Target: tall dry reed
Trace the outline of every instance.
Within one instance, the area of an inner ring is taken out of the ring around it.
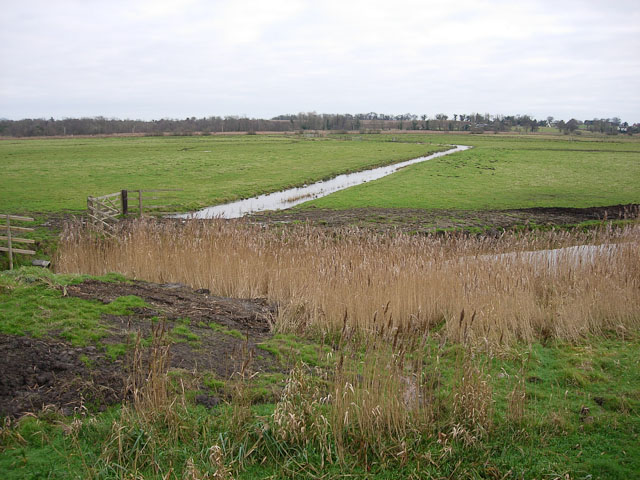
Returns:
[[[421,338],[400,338],[394,346],[379,338],[363,338],[364,342],[341,337],[334,368],[327,371],[316,367],[315,372],[300,363],[292,369],[286,386],[272,416],[270,429],[281,444],[280,451],[299,451],[299,447],[310,448],[321,454],[323,463],[344,462],[349,455],[356,456],[365,467],[390,461],[404,463],[410,459],[416,445],[427,438],[433,438],[442,427],[448,432],[458,428],[458,416],[471,416],[470,408],[478,409],[477,395],[456,410],[457,417],[446,416],[444,404],[450,401],[442,385],[439,365],[441,349],[425,336]],[[468,396],[465,383],[457,390]],[[482,401],[492,402],[490,395]],[[440,423],[435,420],[440,415]]]
[[[400,233],[379,234],[357,229],[328,230],[304,225],[283,229],[266,228],[241,221],[142,221],[122,226],[117,239],[101,239],[76,224],[64,228],[56,264],[59,272],[99,274],[117,271],[134,278],[157,282],[180,282],[211,290],[214,294],[237,297],[266,297],[280,306],[276,330],[338,332],[344,329],[381,334],[391,339],[396,331],[437,331],[450,341],[504,343],[555,338],[574,340],[606,330],[623,334],[640,327],[640,226],[634,224],[623,229],[603,229],[586,233],[553,232],[549,233],[506,234],[499,238],[458,236],[413,236]],[[606,245],[600,248],[564,250],[531,256],[528,251],[582,245]]]

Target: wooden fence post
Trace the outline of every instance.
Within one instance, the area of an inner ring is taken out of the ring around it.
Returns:
[[[89,196],[87,198],[87,209],[89,216],[89,222],[92,226],[94,223],[92,216],[94,213],[92,208],[93,206],[92,202],[92,198],[93,197]]]
[[[123,215],[127,215],[128,211],[128,191],[126,190],[122,190],[121,193],[122,213]]]
[[[12,241],[10,223],[10,216],[8,213],[6,216],[7,231],[8,249],[9,262],[10,270],[14,269],[13,268],[13,262]]]
[[[138,190],[139,202],[139,216],[142,217],[143,215],[143,205],[142,190]]]

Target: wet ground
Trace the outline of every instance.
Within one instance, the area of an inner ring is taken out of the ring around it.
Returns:
[[[66,414],[71,414],[84,406],[99,410],[123,400],[125,392],[125,380],[130,360],[128,354],[113,360],[106,355],[104,347],[110,344],[132,345],[138,332],[144,338],[149,337],[154,326],[163,321],[169,330],[177,326],[186,327],[190,337],[182,338],[178,335],[170,337],[169,367],[196,373],[212,372],[219,379],[226,379],[250,363],[251,372],[281,371],[281,367],[272,354],[257,348],[257,344],[269,338],[270,323],[276,310],[262,299],[234,299],[212,296],[205,290],[195,290],[180,284],[156,284],[144,282],[114,283],[91,280],[78,284],[64,287],[68,296],[108,303],[121,296],[135,295],[145,300],[149,307],[135,308],[130,316],[104,315],[101,322],[109,327],[109,335],[101,340],[98,346],[75,347],[55,337],[38,339],[0,334],[0,357],[3,363],[0,372],[0,415],[20,416],[26,412],[38,411],[49,405]],[[207,394],[198,396],[200,403],[216,404],[219,399]]]
[[[640,204],[625,204],[582,208],[569,208],[557,207],[499,210],[438,210],[375,208],[359,208],[343,210],[337,210],[314,208],[261,212],[244,217],[251,222],[270,224],[283,224],[307,222],[322,226],[333,227],[355,226],[382,231],[397,229],[410,232],[432,232],[443,229],[469,229],[498,230],[524,226],[570,226],[589,221],[632,219],[640,217]],[[45,214],[46,220],[40,225],[57,235],[65,222],[76,218],[82,220],[82,216],[67,214]],[[166,221],[176,222],[181,220],[166,219]]]
[[[355,226],[382,231],[397,229],[408,232],[433,232],[440,229],[471,229],[496,230],[509,229],[520,226],[560,226],[573,225],[588,221],[611,220],[638,218],[640,211],[640,205],[629,204],[599,207],[579,208],[537,208],[502,210],[433,210],[411,209],[365,208],[342,210],[316,209],[292,210],[255,214],[249,217],[251,221],[270,224],[308,222],[329,227]]]
[[[65,414],[71,414],[87,404],[101,409],[121,399],[123,391],[122,363],[109,361],[93,347],[75,348],[64,342],[52,339],[37,339],[0,334],[0,355],[3,364],[0,376],[0,416],[8,415],[17,416],[51,406]],[[89,369],[86,362],[94,364]]]

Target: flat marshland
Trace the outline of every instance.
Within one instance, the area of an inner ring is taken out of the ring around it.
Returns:
[[[628,479],[640,472],[640,229],[633,204],[639,203],[638,140],[486,135],[339,135],[318,139],[250,136],[238,137],[50,140],[2,145],[4,152],[25,159],[59,146],[58,161],[64,160],[64,141],[78,157],[66,166],[73,176],[82,172],[80,158],[98,148],[103,164],[124,162],[133,150],[143,164],[144,148],[156,148],[160,161],[150,177],[97,173],[89,190],[117,191],[134,179],[143,187],[185,187],[182,209],[255,194],[342,171],[419,155],[457,143],[475,146],[470,151],[412,166],[386,178],[315,201],[274,217],[271,224],[250,220],[128,219],[118,224],[114,239],[89,230],[82,219],[66,218],[52,256],[55,273],[28,267],[0,273],[0,346],[7,368],[0,381],[0,470],[5,478],[173,478],[177,479],[284,478],[361,478]],[[418,235],[385,215],[404,211],[404,215],[446,216],[451,223],[477,216],[484,231],[496,228],[481,221],[489,215],[514,216],[513,229],[478,235],[460,230]],[[182,156],[207,168],[208,156],[222,158],[227,151],[230,169],[246,163],[248,169],[235,179],[207,185],[172,164]],[[82,198],[65,199],[32,190],[22,213],[80,208]],[[375,211],[385,229],[333,224],[330,215]],[[541,215],[564,208],[564,219],[535,230],[520,228],[533,207]],[[603,213],[586,228],[552,228],[575,212]],[[612,222],[603,212],[623,203],[625,218]],[[304,222],[320,211],[327,222]]]
[[[80,211],[85,208],[87,195],[97,196],[128,189],[181,188],[175,195],[175,211],[186,211],[297,186],[345,173],[397,162],[448,149],[451,144],[471,145],[473,149],[412,166],[388,177],[334,194],[299,207],[306,210],[324,208],[335,210],[370,208],[442,210],[497,210],[539,207],[570,207],[577,208],[640,203],[637,185],[640,178],[640,143],[637,138],[489,135],[353,135],[308,138],[298,135],[215,136],[4,140],[0,141],[0,161],[6,168],[0,182],[0,206],[15,213],[53,213],[63,211]]]

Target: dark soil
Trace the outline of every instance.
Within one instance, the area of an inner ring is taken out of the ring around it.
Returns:
[[[3,363],[0,378],[0,416],[18,416],[26,412],[38,411],[46,406],[52,406],[66,414],[71,414],[83,405],[94,406],[101,409],[120,400],[123,390],[122,363],[107,361],[94,347],[74,348],[63,342],[50,339],[44,340],[0,334],[0,355]],[[80,359],[83,355],[93,364],[91,369]]]
[[[485,230],[493,230],[510,229],[521,226],[567,226],[595,220],[610,220],[638,218],[640,211],[640,205],[636,204],[580,208],[536,208],[505,210],[433,210],[377,208],[363,208],[344,210],[336,210],[312,208],[301,210],[288,210],[255,214],[249,218],[253,221],[270,224],[304,222],[308,222],[329,227],[357,226],[382,231],[397,229],[408,232],[431,232],[441,229],[462,229],[477,228]]]
[[[170,344],[169,369],[185,369],[199,377],[207,371],[222,380],[228,379],[235,373],[248,368],[250,372],[281,371],[281,366],[271,353],[257,348],[258,343],[270,337],[270,323],[276,309],[264,300],[236,299],[212,296],[205,290],[194,290],[181,284],[168,284],[162,285],[138,281],[117,283],[90,280],[79,284],[65,286],[66,295],[108,303],[124,295],[137,295],[151,306],[135,309],[131,315],[124,316],[104,315],[101,320],[109,327],[109,335],[101,340],[99,346],[75,347],[56,338],[37,339],[0,334],[0,358],[4,359],[0,373],[0,416],[19,416],[27,412],[37,411],[48,405],[65,414],[73,413],[83,406],[99,410],[124,399],[125,380],[130,362],[129,355],[113,360],[106,355],[104,346],[111,344],[125,344],[130,353],[139,332],[142,338],[150,338],[154,326],[164,323],[167,331],[166,340]],[[217,404],[220,400],[200,385],[204,393],[196,397],[198,402],[209,406]],[[178,325],[187,327],[192,338],[185,338],[171,331]]]

